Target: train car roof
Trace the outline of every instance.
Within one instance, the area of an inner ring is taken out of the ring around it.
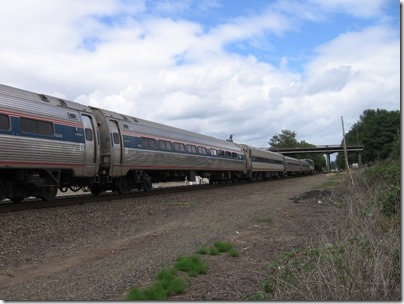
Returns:
[[[118,120],[121,124],[125,124],[128,126],[128,130],[140,133],[145,135],[154,136],[192,143],[225,149],[241,151],[240,147],[232,142],[190,131],[174,127],[128,115],[122,114],[116,112],[98,108],[99,107],[90,107],[93,109],[97,109],[103,113],[108,118],[112,118]]]
[[[258,153],[263,156],[268,155],[272,155],[276,156],[283,157],[283,155],[277,152],[267,150],[266,148],[259,148],[255,147],[245,144],[237,144],[240,146],[245,148],[250,149],[255,152]]]
[[[89,106],[83,105],[79,103],[52,96],[46,94],[42,94],[29,91],[1,84],[0,83],[0,95],[12,97],[14,99],[18,99],[22,101],[27,101],[36,102],[41,104],[48,105],[63,107],[70,109],[74,109],[79,111],[91,113],[93,112]]]

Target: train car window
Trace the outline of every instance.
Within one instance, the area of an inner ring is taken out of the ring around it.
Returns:
[[[45,135],[52,135],[54,134],[53,123],[45,121],[30,119],[21,117],[20,122],[20,128],[22,132],[38,134]]]
[[[156,148],[156,143],[155,139],[149,139],[149,147],[152,148]]]
[[[149,143],[148,138],[141,137],[141,141],[142,147],[149,147]]]
[[[225,151],[225,156],[227,157],[231,157],[231,152],[227,151]]]
[[[130,127],[126,124],[124,124],[122,125],[123,129],[124,129],[128,130],[129,128]]]
[[[199,154],[208,154],[206,152],[206,148],[204,147],[198,147],[198,150]]]
[[[120,143],[120,138],[118,133],[114,132],[113,134],[112,132],[113,138],[113,143],[117,145],[121,144]]]
[[[238,154],[234,152],[232,152],[232,158],[237,158]]]
[[[211,149],[210,151],[212,156],[216,156],[217,154],[217,150],[215,149]]]
[[[166,147],[166,149],[171,151],[172,150],[171,146],[171,142],[166,141],[165,143]]]
[[[4,114],[0,114],[0,129],[3,130],[10,130],[10,123],[9,116]]]
[[[156,144],[156,140],[151,138],[142,137],[141,140],[142,146],[145,147],[155,148],[157,147]]]
[[[185,152],[186,151],[185,149],[185,145],[181,143],[174,143],[174,149],[177,151]]]
[[[220,156],[224,156],[224,151],[222,150],[218,150],[218,155]]]
[[[85,131],[85,135],[86,141],[93,141],[93,132],[90,128],[86,128]]]
[[[187,151],[191,153],[196,153],[196,147],[192,145],[187,145]]]
[[[165,150],[166,149],[165,142],[166,141],[160,140],[159,143],[159,148]]]

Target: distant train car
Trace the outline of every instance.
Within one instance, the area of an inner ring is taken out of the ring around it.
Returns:
[[[291,175],[289,176],[297,175],[308,174],[310,171],[310,167],[309,163],[304,160],[296,159],[291,157],[285,156],[284,157],[285,175]]]
[[[209,178],[211,183],[229,180],[240,179],[245,168],[243,150],[234,143],[192,132],[102,109],[91,107],[97,119],[101,140],[101,159],[99,175],[101,179],[101,183],[92,187],[91,192],[96,195],[101,191],[111,188],[123,193],[135,188],[139,189],[150,190],[152,182],[163,181],[188,178],[193,181],[196,175]]]
[[[310,169],[309,173],[311,174],[314,174],[315,172],[314,161],[311,159],[304,159],[308,164],[309,162],[309,171]]]
[[[284,161],[283,163],[284,156],[278,153],[269,151],[268,150],[260,149],[246,145],[240,144],[244,151],[246,159],[246,169],[248,173],[248,178],[253,179],[269,178],[274,177],[278,177],[283,176],[284,172]]]
[[[98,142],[98,131],[92,110],[88,107],[80,104],[49,96],[26,91],[3,85],[0,85],[0,199],[9,198],[14,201],[19,201],[28,196],[36,196],[47,200],[54,199],[59,186],[70,186],[78,184],[89,185],[97,174],[99,165]]]

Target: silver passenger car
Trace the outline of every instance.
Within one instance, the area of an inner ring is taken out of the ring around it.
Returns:
[[[67,187],[82,183],[88,185],[98,172],[99,161],[97,128],[92,110],[88,107],[77,103],[46,95],[31,92],[3,85],[0,85],[0,199],[9,198],[17,202],[28,196],[37,196],[46,200],[51,199],[55,196],[59,187]]]
[[[278,153],[269,151],[264,149],[261,149],[242,144],[239,145],[242,147],[245,153],[246,159],[246,168],[248,173],[248,178],[253,179],[268,178],[282,176],[284,172],[284,165],[283,160],[284,156]]]
[[[172,180],[184,180],[186,176],[190,180],[194,180],[196,175],[209,178],[211,183],[240,178],[245,169],[243,150],[234,143],[193,132],[102,109],[91,107],[95,114],[100,131],[101,145],[101,161],[99,174],[102,180],[107,180],[101,183],[101,188],[95,186],[92,190],[93,194],[98,194],[106,184],[110,184],[111,188],[123,193],[135,188],[150,190],[152,182]]]
[[[294,175],[309,174],[310,172],[310,166],[308,162],[304,160],[292,158],[284,155],[285,173],[287,175]]]

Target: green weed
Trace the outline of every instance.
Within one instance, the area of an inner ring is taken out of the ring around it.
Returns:
[[[227,242],[221,242],[219,241],[214,243],[214,247],[220,252],[226,252],[230,251],[233,247],[231,243]]]
[[[204,274],[206,273],[208,269],[207,265],[203,262],[199,256],[195,256],[187,257],[180,256],[177,260],[174,267],[178,270],[182,271],[187,272],[189,276],[194,277],[200,274]]]
[[[187,286],[187,283],[182,279],[176,276],[176,269],[165,269],[157,274],[155,283],[151,286],[144,288],[139,288],[135,287],[129,290],[127,297],[128,300],[166,300],[169,296],[183,293]]]

